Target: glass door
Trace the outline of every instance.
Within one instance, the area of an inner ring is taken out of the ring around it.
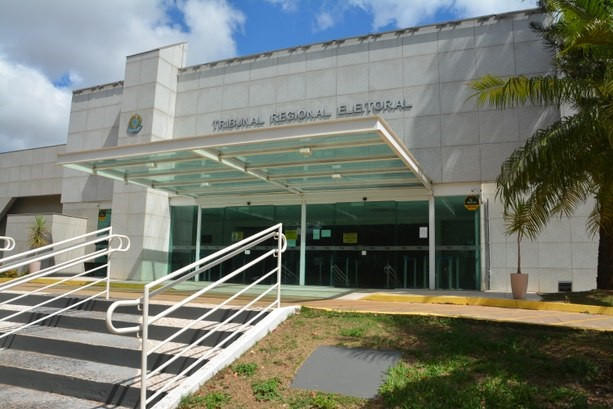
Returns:
[[[404,202],[384,201],[378,202],[361,201],[361,202],[307,205],[306,285],[326,285],[340,287],[371,288],[425,288],[427,284],[428,260],[428,201]]]
[[[98,212],[97,226],[97,230],[103,229],[111,226],[111,209],[99,209]],[[85,263],[86,271],[103,265],[108,262],[108,256],[104,255],[96,258],[93,262],[89,262]],[[105,277],[107,274],[107,268],[102,268],[87,275],[98,277]],[[108,240],[103,241],[95,244],[95,251],[101,250],[107,248],[108,244]]]
[[[439,197],[435,198],[436,251],[435,288],[440,289],[467,290],[478,290],[480,286],[480,269],[479,262],[480,258],[479,237],[479,210],[467,210],[464,204],[466,196],[452,196],[450,197]]]

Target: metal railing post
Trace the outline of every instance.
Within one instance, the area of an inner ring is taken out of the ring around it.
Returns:
[[[111,263],[112,253],[107,256],[106,278],[106,293],[105,297],[107,301],[110,297],[110,279]],[[109,236],[112,236],[112,227],[110,227],[109,234]],[[107,244],[107,248],[110,247],[110,238]]]
[[[282,270],[282,246],[283,242],[282,223],[279,227],[277,241],[277,298],[276,302],[277,308],[281,308],[281,292]]]
[[[149,312],[149,289],[146,285],[143,292],[142,307],[141,339],[141,379],[140,402],[140,409],[146,409],[147,403],[147,368],[148,348],[147,350],[148,338]]]
[[[15,245],[15,241],[13,238],[6,236],[0,236],[0,242],[4,241],[5,243],[2,248],[0,246],[0,251],[9,251],[14,249]]]
[[[140,409],[146,409],[147,404],[154,401],[189,372],[207,359],[229,341],[241,336],[242,331],[267,312],[281,307],[282,254],[287,248],[287,240],[283,233],[282,224],[278,224],[205,257],[145,285],[142,297],[137,299],[116,301],[108,308],[106,315],[106,325],[110,332],[116,334],[138,333],[141,339]],[[166,338],[149,345],[148,338],[148,328],[175,311],[257,265],[276,257],[276,266],[223,301]],[[261,243],[270,243],[273,239],[277,240],[276,248],[273,243],[268,250],[218,280],[174,303],[163,310],[150,316],[149,311],[151,299],[181,283],[253,248]],[[268,283],[259,295],[219,323],[210,328],[202,336],[171,354],[172,358],[160,364],[153,364],[148,370],[148,357],[185,333],[238,297],[259,286],[263,286]],[[155,382],[157,389],[147,392],[148,381],[161,373],[171,364],[187,354],[191,350],[219,331],[225,331],[224,327],[245,311],[260,301],[264,297],[274,298],[271,302],[258,310],[259,312],[234,330],[234,334],[207,351],[179,373],[169,378]],[[143,313],[139,325],[127,327],[116,328],[113,323],[113,313],[117,307],[138,305]],[[276,288],[276,298],[273,292]],[[276,284],[274,279],[276,273]]]
[[[127,236],[111,234],[110,229],[105,228],[45,246],[41,248],[30,250],[0,259],[0,273],[6,271],[22,267],[32,262],[52,259],[59,255],[69,255],[76,250],[85,254],[75,256],[66,261],[62,261],[27,275],[21,276],[0,284],[0,293],[33,281],[39,278],[47,277],[55,273],[65,271],[73,267],[79,269],[83,267],[83,272],[72,273],[65,277],[60,277],[27,292],[9,294],[11,298],[0,301],[0,305],[5,305],[35,294],[42,293],[46,290],[67,284],[72,280],[79,278],[108,267],[108,262],[91,268],[87,267],[88,262],[94,263],[99,257],[108,256],[117,251],[126,251],[130,245],[130,241]],[[28,306],[7,316],[0,317],[0,323],[9,322],[15,317],[29,312],[86,289],[106,285],[105,289],[98,288],[95,293],[70,303],[63,308],[54,310],[44,314],[40,317],[12,327],[5,331],[0,332],[0,340],[17,332],[42,322],[104,295],[109,296],[109,277],[107,273],[107,276],[97,277],[78,287],[57,292],[50,297],[36,304]],[[105,248],[96,249],[96,245],[105,241],[109,242]],[[111,244],[113,240],[118,240],[118,244],[115,248]],[[42,248],[44,252],[40,254]]]

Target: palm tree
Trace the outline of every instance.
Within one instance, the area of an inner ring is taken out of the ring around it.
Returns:
[[[598,289],[613,289],[613,105],[613,2],[609,0],[541,0],[538,5],[549,13],[552,19],[551,23],[545,26],[533,24],[533,29],[541,34],[545,42],[554,51],[553,66],[559,74],[530,77],[520,76],[503,79],[492,76],[486,76],[471,83],[478,105],[488,104],[500,109],[519,106],[529,103],[539,105],[569,106],[573,113],[536,132],[504,162],[497,180],[497,193],[507,209],[519,198],[525,197],[532,222],[541,230],[550,218],[557,215],[570,215],[580,205],[593,198],[594,204],[587,224],[591,234],[599,233],[598,268],[597,285]]]
[[[35,216],[34,220],[29,228],[28,235],[28,243],[31,249],[43,247],[48,244],[49,240],[49,231],[46,222],[45,218],[42,216]]]
[[[539,226],[534,221],[534,219],[531,214],[531,208],[529,202],[520,198],[515,198],[514,200],[507,203],[504,212],[504,217],[506,224],[506,228],[505,232],[509,235],[516,234],[517,246],[517,274],[521,274],[521,248],[520,246],[522,238],[527,237],[532,240],[536,238],[539,232]]]

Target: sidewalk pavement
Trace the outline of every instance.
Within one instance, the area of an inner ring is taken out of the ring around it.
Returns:
[[[432,296],[385,293],[366,294],[354,293],[335,299],[307,301],[300,304],[306,307],[340,311],[347,311],[390,314],[401,314],[466,318],[502,322],[507,322],[565,327],[604,331],[613,331],[613,307],[602,307],[539,301],[518,301],[507,298],[469,297],[446,295],[438,296],[434,291]]]
[[[346,292],[323,299],[311,296],[307,298],[294,295],[282,296],[282,306],[297,305],[328,310],[391,314],[400,314],[430,316],[455,317],[504,322],[544,325],[613,332],[613,307],[607,307],[543,301],[535,294],[530,295],[526,301],[513,300],[510,294],[505,293],[402,290],[387,293],[365,290]],[[132,285],[122,288],[121,282],[111,287],[111,298],[134,299],[142,295],[142,290]],[[171,291],[155,297],[156,301],[172,302],[181,300],[194,291]],[[192,302],[203,304],[216,304],[230,296],[220,293],[197,298]],[[31,283],[15,290],[30,291],[42,287],[41,283]],[[234,305],[243,305],[254,298],[250,297],[233,300]],[[101,290],[88,289],[77,291],[79,295],[92,294]],[[63,292],[78,285],[63,285],[53,290]],[[271,304],[269,299],[256,304],[260,306]]]

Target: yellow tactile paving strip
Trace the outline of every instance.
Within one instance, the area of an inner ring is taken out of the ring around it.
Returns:
[[[449,296],[434,296],[412,295],[381,293],[375,293],[364,296],[363,300],[397,302],[422,303],[483,306],[537,310],[549,310],[569,312],[608,315],[613,316],[613,307],[608,307],[554,302],[550,302],[519,300],[495,298],[475,297]]]

